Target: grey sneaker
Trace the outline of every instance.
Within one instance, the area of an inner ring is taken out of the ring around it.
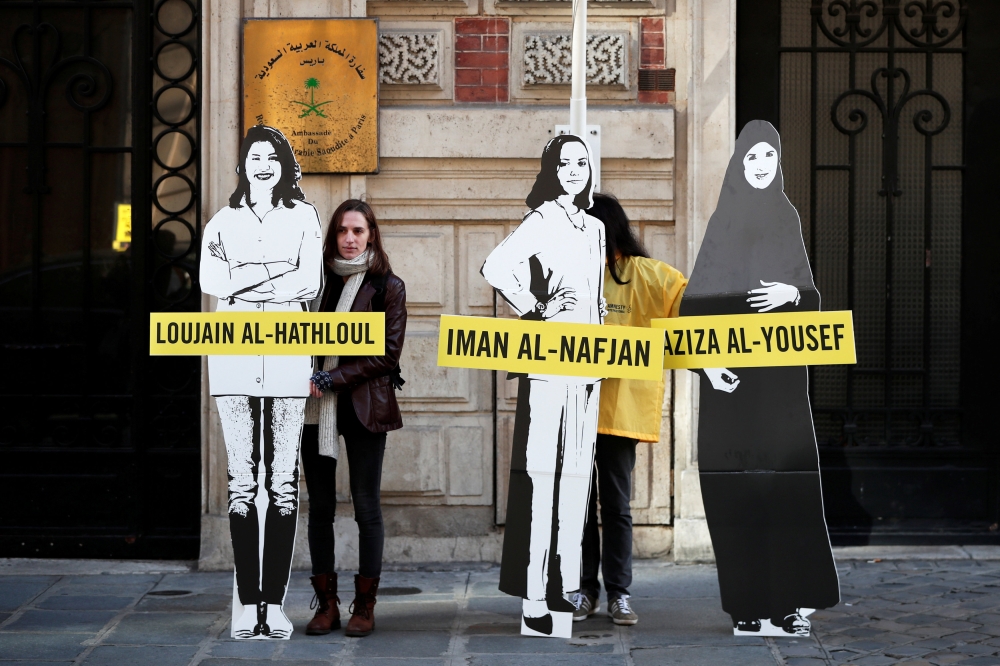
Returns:
[[[629,595],[624,595],[609,601],[608,614],[616,625],[635,625],[638,621],[638,615],[631,609],[629,601]]]
[[[590,595],[585,592],[577,592],[570,598],[576,608],[573,614],[573,622],[582,621],[599,611],[599,599]]]

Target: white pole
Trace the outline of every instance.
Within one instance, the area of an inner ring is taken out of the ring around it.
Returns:
[[[586,139],[587,114],[586,93],[587,0],[573,0],[572,64],[572,78],[570,108],[570,133]]]

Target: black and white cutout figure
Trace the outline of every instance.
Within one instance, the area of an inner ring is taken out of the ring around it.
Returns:
[[[564,595],[579,588],[582,535],[589,496],[599,404],[599,379],[530,375],[519,379],[500,584],[500,590],[524,599],[522,633],[570,637],[573,606]],[[522,318],[548,321],[601,324],[604,316],[603,287],[605,242],[603,223],[584,212],[592,206],[593,181],[589,146],[577,136],[563,135],[549,141],[542,154],[540,171],[526,202],[531,209],[518,228],[496,247],[483,265],[482,274]]]
[[[800,366],[705,370],[701,384],[698,447],[702,496],[717,562],[723,609],[732,616],[736,635],[809,635],[807,614],[839,603],[839,584],[824,517],[816,442],[807,390],[807,369]],[[820,310],[820,302],[803,243],[798,214],[783,192],[779,134],[768,122],[752,120],[741,132],[680,309],[681,316]],[[802,345],[801,331],[794,329],[792,345]]]
[[[209,356],[209,390],[216,399],[227,449],[229,513],[236,572],[232,630],[233,638],[289,639],[293,627],[282,610],[292,557],[298,509],[298,450],[313,361],[310,356]],[[300,170],[286,138],[276,129],[257,125],[248,131],[240,150],[239,183],[227,207],[216,213],[203,232],[200,276],[202,291],[218,297],[218,312],[302,312],[321,291],[323,279],[322,235],[319,217],[298,186]],[[266,493],[258,495],[260,471]]]

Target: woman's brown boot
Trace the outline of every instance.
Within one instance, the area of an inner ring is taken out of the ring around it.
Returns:
[[[310,605],[310,609],[316,608],[315,617],[307,624],[306,635],[326,635],[333,629],[339,629],[341,625],[338,605],[340,601],[337,595],[337,573],[315,575],[310,578],[315,594],[313,601]]]
[[[350,609],[352,615],[348,622],[345,635],[353,637],[364,637],[372,633],[374,629],[374,617],[373,612],[380,578],[367,578],[360,575],[355,575],[355,597]]]

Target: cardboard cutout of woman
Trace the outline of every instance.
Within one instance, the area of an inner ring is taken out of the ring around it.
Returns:
[[[564,595],[579,588],[582,535],[588,502],[596,436],[600,386],[597,378],[564,377],[533,374],[519,377],[505,532],[499,590],[523,598],[522,634],[570,637],[573,606]],[[548,321],[601,324],[605,310],[603,292],[605,239],[603,223],[584,212],[592,206],[593,181],[589,146],[575,135],[561,135],[548,142],[542,154],[540,171],[526,202],[531,209],[518,228],[499,244],[485,262],[481,273],[522,318]]]
[[[235,565],[232,637],[243,639],[289,639],[293,627],[282,610],[291,564],[298,511],[298,451],[312,366],[311,356],[208,356],[209,384],[220,414],[228,459],[229,517]],[[322,232],[318,215],[299,188],[300,170],[287,140],[277,129],[258,125],[249,129],[240,149],[239,183],[228,204],[212,218],[203,233],[200,276],[202,291],[218,297],[217,312],[303,312],[323,288]],[[265,495],[258,496],[258,472],[263,462]],[[260,525],[259,512],[265,513],[264,524]]]
[[[816,442],[807,387],[807,368],[800,366],[705,370],[701,384],[698,448],[701,487],[709,530],[716,556],[723,609],[732,616],[736,635],[809,635],[807,614],[839,603],[839,583],[825,522]],[[799,216],[783,192],[779,134],[768,122],[750,121],[740,134],[725,177],[717,208],[712,216],[680,309],[680,316],[816,311],[821,308],[802,238]],[[793,329],[793,344],[802,345],[802,331]]]

